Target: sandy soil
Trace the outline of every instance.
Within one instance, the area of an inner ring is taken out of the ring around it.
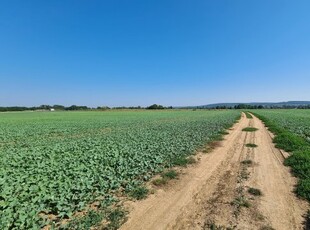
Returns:
[[[296,182],[296,178],[292,177],[288,168],[283,165],[283,159],[288,155],[275,148],[272,142],[272,136],[258,118],[248,119],[242,113],[242,118],[229,132],[219,147],[207,154],[198,154],[202,157],[198,163],[185,169],[181,178],[158,190],[146,199],[138,202],[129,202],[125,204],[130,211],[128,221],[120,228],[124,230],[171,229],[208,229],[212,226],[237,229],[269,229],[266,227],[282,230],[303,229],[304,216],[309,206],[307,202],[297,199],[292,191]],[[257,188],[262,192],[262,196],[253,196],[247,192],[250,187]],[[248,125],[259,129],[255,132],[245,132],[241,130]],[[254,143],[259,146],[255,148],[245,147],[246,143]],[[244,160],[250,160],[247,165]]]

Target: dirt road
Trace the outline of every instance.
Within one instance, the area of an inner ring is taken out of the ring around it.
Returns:
[[[130,210],[128,221],[120,228],[124,230],[169,229],[209,229],[216,226],[225,228],[242,229],[277,229],[282,230],[303,229],[303,216],[306,212],[308,207],[307,203],[296,198],[293,191],[296,180],[289,172],[289,168],[283,166],[284,155],[272,144],[272,137],[261,121],[255,117],[249,119],[242,113],[242,118],[229,132],[219,147],[207,154],[200,154],[201,158],[198,163],[185,169],[180,179],[167,186],[160,189],[143,201],[126,203]],[[254,132],[245,132],[241,130],[249,126],[259,129]],[[263,193],[258,196],[249,193],[249,188],[255,188],[252,193]],[[246,147],[247,143],[257,144],[256,148]]]

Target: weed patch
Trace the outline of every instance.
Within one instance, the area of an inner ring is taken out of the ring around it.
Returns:
[[[162,186],[166,184],[167,184],[167,179],[163,178],[159,178],[152,181],[152,183],[156,186]]]
[[[249,119],[253,119],[252,115],[248,112],[245,112],[247,118]]]
[[[253,161],[248,159],[249,160],[245,160],[241,161],[242,164],[247,165],[252,165],[253,163]]]
[[[174,170],[169,170],[169,171],[162,173],[162,177],[165,178],[172,179],[176,179],[178,177],[178,173]]]
[[[241,197],[237,197],[234,201],[233,200],[231,204],[235,206],[238,210],[239,209],[242,207],[249,208],[251,205],[250,204],[244,196],[239,196]]]
[[[254,188],[252,188],[252,187],[248,189],[248,193],[250,193],[252,195],[257,196],[261,196],[262,194],[261,190]]]
[[[247,145],[246,143],[246,147],[254,148],[258,146],[257,145],[252,143],[248,143]]]
[[[249,132],[253,132],[259,130],[257,128],[253,127],[245,127],[247,128],[243,128],[242,131]]]
[[[133,189],[129,192],[129,196],[135,199],[140,200],[146,198],[148,193],[148,189],[146,187],[140,186],[141,187],[137,187]]]

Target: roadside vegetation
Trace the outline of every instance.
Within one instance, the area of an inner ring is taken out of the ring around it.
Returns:
[[[248,112],[245,112],[247,118],[249,119],[253,119],[252,115]]]
[[[285,165],[290,166],[292,170],[293,174],[299,178],[298,184],[296,188],[296,192],[298,196],[306,199],[310,202],[310,111],[306,110],[262,110],[255,112],[255,115],[259,117],[265,124],[269,129],[272,132],[276,135],[274,141],[277,147],[291,153],[291,154],[285,161]]]

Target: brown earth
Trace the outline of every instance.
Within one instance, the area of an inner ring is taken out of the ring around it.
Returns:
[[[309,206],[307,202],[297,199],[293,192],[296,180],[290,173],[288,167],[283,166],[283,161],[287,154],[275,148],[272,142],[272,136],[261,121],[257,118],[249,119],[243,113],[240,121],[234,125],[219,147],[207,154],[199,153],[200,159],[198,163],[185,169],[183,174],[179,179],[160,189],[146,199],[138,202],[128,202],[124,205],[130,210],[128,221],[120,228],[124,230],[171,229],[209,229],[216,226],[223,229],[229,228],[236,229],[276,229],[282,230],[303,229],[304,216]],[[261,196],[253,196],[247,191],[250,187],[258,189],[262,192]],[[245,132],[241,130],[249,126],[259,128],[254,132]],[[259,145],[255,148],[249,148],[244,145],[248,143]]]

